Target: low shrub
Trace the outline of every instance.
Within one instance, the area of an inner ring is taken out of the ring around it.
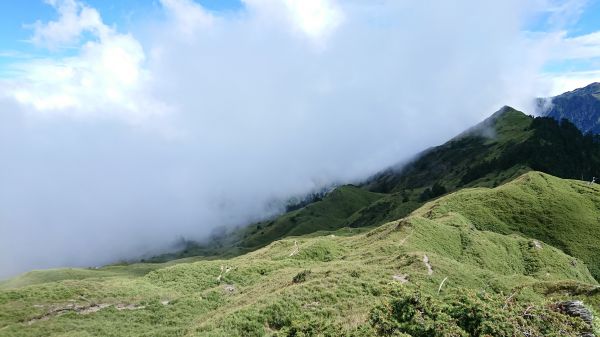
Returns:
[[[293,283],[301,283],[306,281],[311,272],[310,270],[304,270],[293,277]]]
[[[580,336],[590,331],[590,327],[579,318],[567,316],[555,310],[551,304],[539,303],[510,303],[502,296],[470,291],[463,291],[442,299],[435,298],[417,291],[406,293],[394,291],[391,299],[376,307],[371,311],[370,322],[380,336],[386,336],[404,333],[414,337],[471,336],[504,336],[508,337],[520,335],[541,336]]]

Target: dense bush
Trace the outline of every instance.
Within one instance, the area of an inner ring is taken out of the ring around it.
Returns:
[[[420,194],[419,200],[422,202],[441,196],[447,193],[447,189],[439,183],[435,182],[432,187],[425,189],[421,195]]]
[[[558,312],[551,304],[533,303],[514,303],[503,296],[466,291],[441,299],[435,298],[417,291],[408,293],[400,291],[395,291],[391,299],[373,309],[370,318],[371,323],[379,335],[383,336],[398,335],[403,333],[415,337],[474,336],[579,336],[591,329],[580,319],[567,316]]]
[[[265,318],[267,325],[272,329],[276,329],[278,330],[290,325],[291,327],[293,318],[297,318],[299,314],[300,310],[295,303],[288,301],[280,301],[270,305],[263,309],[261,313]]]
[[[306,281],[311,272],[310,270],[304,270],[293,277],[293,283],[301,283]]]

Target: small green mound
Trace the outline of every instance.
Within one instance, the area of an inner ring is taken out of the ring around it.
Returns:
[[[469,189],[457,192],[427,205],[417,212],[433,220],[441,218],[452,212],[459,212],[478,229],[504,234],[519,233],[556,247],[571,255],[584,261],[594,276],[600,279],[600,256],[596,251],[596,247],[600,247],[600,188],[596,185],[590,185],[584,182],[560,179],[543,173],[530,172],[507,184],[494,189]]]
[[[328,238],[318,238],[320,239],[312,240],[306,244],[301,246],[298,250],[297,254],[293,256],[295,259],[325,262],[331,261],[338,258],[342,256],[345,250],[342,245],[339,244],[338,241],[332,240]]]

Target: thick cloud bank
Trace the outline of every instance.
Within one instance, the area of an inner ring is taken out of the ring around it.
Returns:
[[[456,134],[505,104],[523,105],[532,95],[544,45],[531,40],[522,33],[524,19],[546,7],[542,1],[414,1],[244,0],[244,9],[223,13],[210,12],[190,0],[160,0],[164,16],[141,23],[135,36],[104,23],[100,12],[76,0],[50,0],[57,11],[56,21],[34,23],[31,42],[51,52],[47,58],[28,59],[11,64],[10,76],[0,79],[0,278],[34,268],[95,265],[162,250],[179,237],[202,240],[218,225],[242,225],[275,211],[272,203],[329,183],[355,181]]]

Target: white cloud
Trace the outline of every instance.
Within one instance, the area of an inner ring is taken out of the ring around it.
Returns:
[[[82,48],[78,56],[59,59],[39,59],[34,62],[16,65],[15,69],[20,70],[23,77],[21,83],[17,83],[14,92],[15,96],[21,103],[32,104],[38,111],[59,111],[69,109],[69,113],[79,113],[86,114],[92,110],[96,110],[100,104],[115,103],[131,110],[137,110],[130,100],[130,89],[135,89],[142,79],[143,73],[141,66],[144,60],[144,53],[139,43],[129,36],[123,35],[111,35],[98,42],[88,41]],[[51,104],[62,100],[64,104]],[[66,97],[61,100],[57,97]]]
[[[48,116],[55,115],[75,117],[117,118],[135,124],[163,114],[168,108],[143,91],[151,76],[145,67],[146,57],[143,47],[134,37],[128,34],[121,34],[105,25],[96,10],[74,0],[54,0],[47,2],[55,7],[59,15],[59,20],[47,23],[37,22],[32,40],[38,44],[52,48],[63,47],[84,39],[74,56],[50,56],[14,63],[10,66],[11,80],[5,80],[5,90],[23,105],[33,107],[32,112]]]
[[[31,39],[32,43],[50,48],[58,48],[76,44],[79,40],[82,33],[88,32],[100,37],[103,37],[111,32],[111,28],[104,24],[98,11],[76,0],[46,0],[46,3],[54,7],[59,15],[58,20],[45,23],[38,21],[33,25],[34,33]]]
[[[213,24],[215,18],[204,9],[203,7],[191,0],[159,0],[170,17],[171,21],[180,33],[184,35],[187,38],[192,38],[198,29],[206,28]]]
[[[32,58],[32,55],[29,54],[21,51],[15,50],[0,50],[0,58],[10,58],[17,59]]]
[[[333,1],[323,0],[306,0],[302,1],[296,0],[285,0],[284,3],[291,16],[293,22],[301,31],[310,37],[317,39],[327,35],[340,25],[343,17],[341,11]]]
[[[287,22],[292,30],[304,35],[315,42],[319,42],[335,31],[334,30],[342,23],[344,17],[340,6],[333,0],[244,0],[245,5],[252,11],[256,11],[260,15],[262,20],[267,20],[275,18],[281,19]]]
[[[540,95],[546,97],[559,95],[566,92],[589,85],[591,83],[596,82],[600,82],[600,70],[594,70],[590,71],[583,71],[565,72],[558,74],[543,74],[540,79],[540,81],[546,85]]]
[[[533,0],[534,5],[544,9],[545,13],[549,14],[548,24],[553,30],[560,29],[566,25],[572,24],[577,21],[589,3],[589,0]]]
[[[582,87],[593,82],[600,82],[600,74],[595,67],[600,60],[600,31],[578,36],[569,36],[567,31],[557,31],[559,32],[541,33],[534,34],[530,37],[532,41],[536,41],[542,46],[544,61],[554,66],[554,70],[541,73],[538,77],[538,88],[536,94],[544,97],[553,96]]]
[[[577,60],[595,58],[600,57],[600,31],[578,36],[568,37],[566,31],[556,34],[556,46],[554,51],[553,58],[559,60]]]

